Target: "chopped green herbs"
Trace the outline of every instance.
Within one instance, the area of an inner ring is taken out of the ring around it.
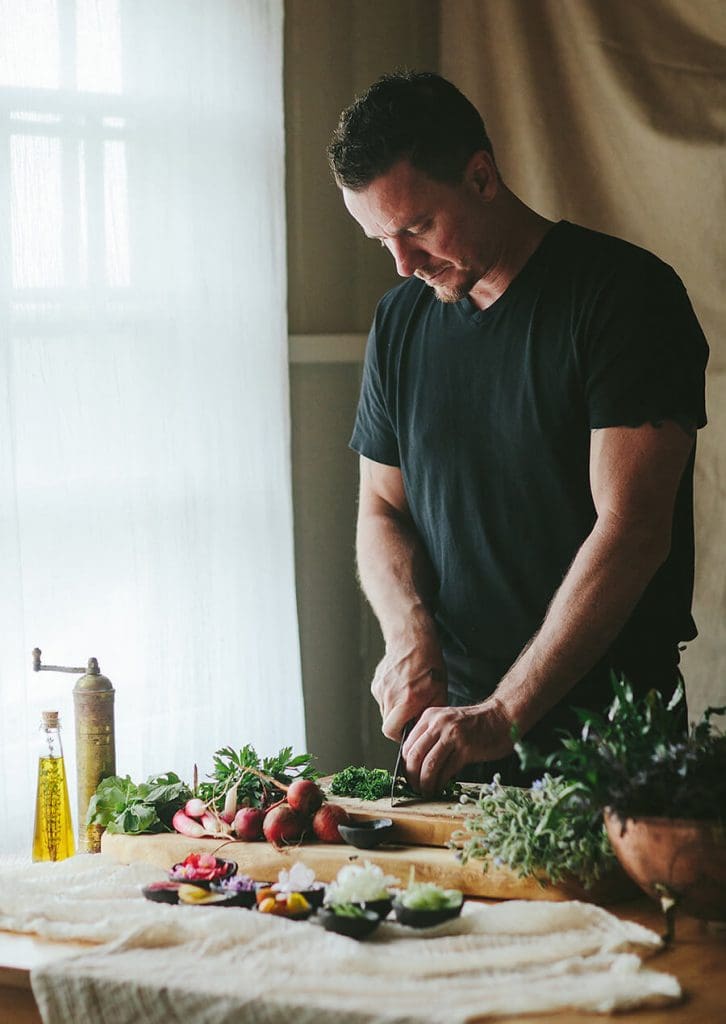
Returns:
[[[366,801],[378,800],[390,796],[393,778],[392,773],[386,769],[349,766],[332,776],[330,794],[351,797]],[[418,798],[419,796],[407,783],[403,776],[398,776],[396,784],[395,796],[403,798]],[[441,795],[441,799],[453,799],[459,796],[460,786],[454,781],[448,783]]]
[[[334,775],[331,782],[330,791],[333,795],[353,797],[362,800],[376,800],[390,795],[392,783],[392,773],[386,769],[349,766]]]

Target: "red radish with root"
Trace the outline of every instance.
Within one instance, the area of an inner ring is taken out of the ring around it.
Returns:
[[[312,816],[323,803],[324,795],[315,782],[309,779],[300,778],[295,780],[287,787],[287,801],[294,810],[307,817]]]
[[[188,817],[199,819],[207,812],[207,806],[205,802],[199,798],[191,798],[186,803],[184,807],[184,812]]]
[[[203,838],[210,834],[200,822],[186,814],[183,809],[179,809],[174,815],[172,819],[172,824],[175,830],[181,834],[191,838]]]
[[[263,838],[263,820],[266,814],[261,808],[245,807],[238,811],[233,821],[232,826],[233,831],[241,841],[255,841]]]
[[[315,814],[312,821],[313,831],[316,837],[323,842],[334,843],[339,843],[343,841],[338,831],[338,824],[349,824],[351,820],[347,810],[338,804],[325,803]]]
[[[263,823],[263,834],[270,843],[277,848],[282,844],[297,843],[302,837],[307,824],[304,818],[291,808],[289,804],[282,802],[266,813]]]

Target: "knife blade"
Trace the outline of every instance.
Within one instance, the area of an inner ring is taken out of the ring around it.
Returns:
[[[405,725],[403,729],[400,742],[392,778],[392,782],[390,798],[390,803],[392,808],[396,806],[395,794],[395,790],[402,759],[402,752],[404,744],[409,734],[415,723],[415,719],[411,719]]]

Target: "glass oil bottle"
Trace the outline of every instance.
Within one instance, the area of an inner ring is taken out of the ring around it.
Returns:
[[[34,861],[58,861],[74,855],[75,847],[66,774],[61,741],[58,711],[47,711],[42,713],[39,756],[37,792],[32,856]]]

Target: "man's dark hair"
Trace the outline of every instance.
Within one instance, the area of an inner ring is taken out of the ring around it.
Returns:
[[[493,156],[493,150],[480,114],[467,98],[450,82],[433,72],[400,71],[380,77],[342,113],[328,149],[328,159],[338,186],[356,191],[364,188],[402,159],[406,159],[417,169],[438,181],[454,184],[460,181],[466,164],[474,152],[484,150]]]

